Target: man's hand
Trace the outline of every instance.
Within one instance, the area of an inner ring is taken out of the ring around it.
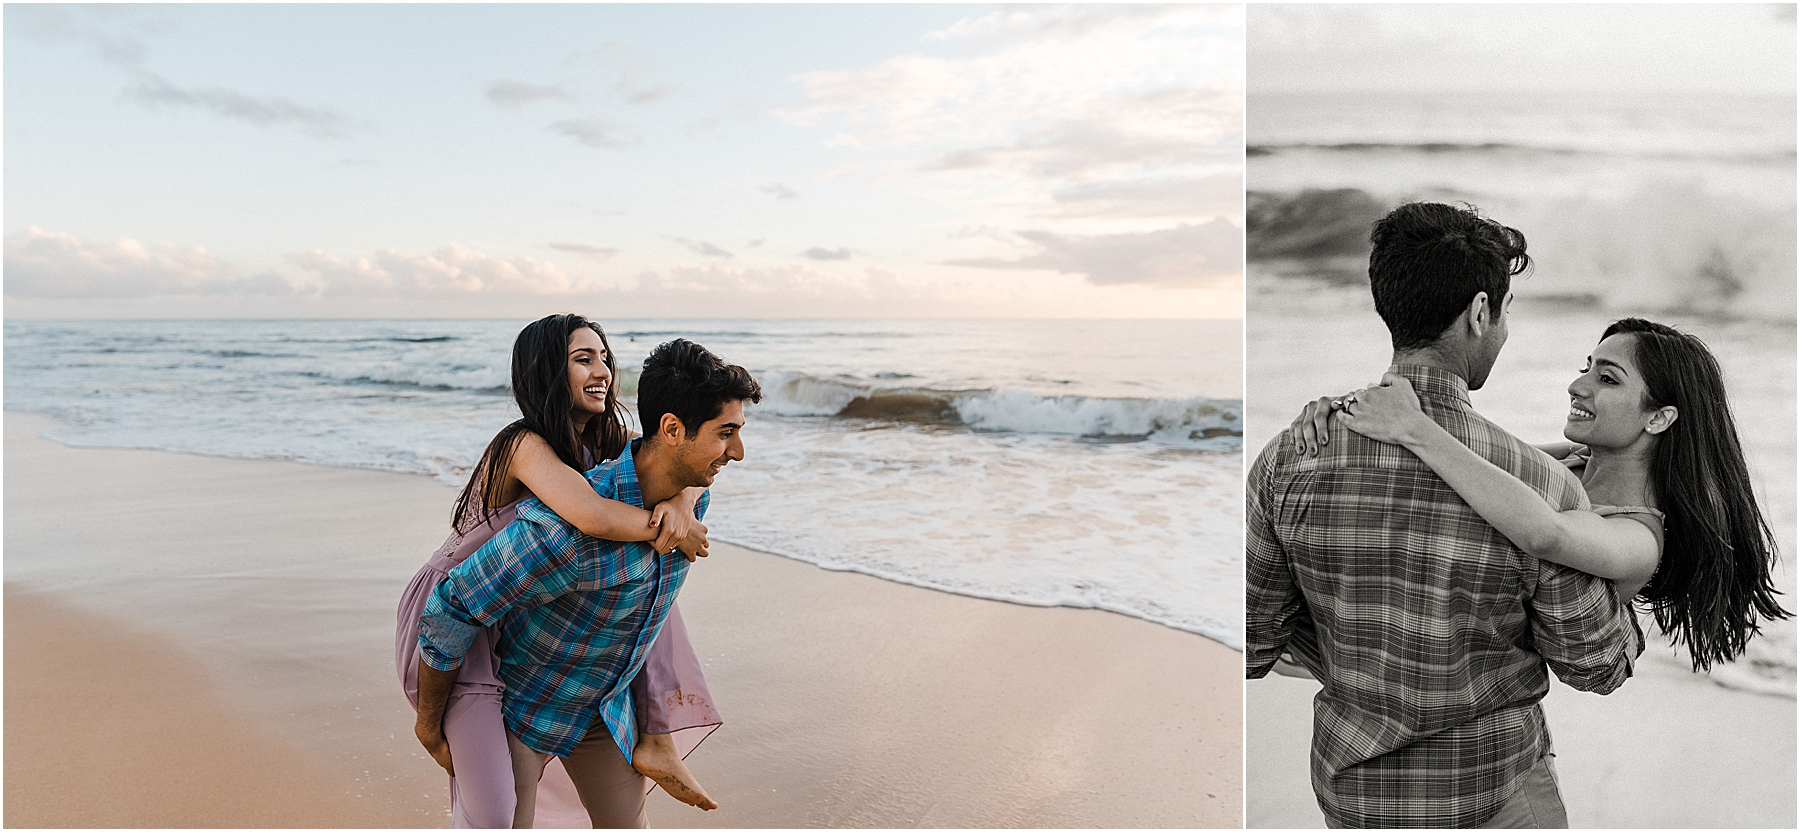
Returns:
[[[433,759],[454,778],[454,772],[450,751],[443,728],[449,697],[461,669],[442,671],[433,668],[421,657],[418,664],[419,697],[417,718],[415,724],[415,735]]]
[[[699,495],[704,489],[689,488],[674,497],[659,504],[652,510],[650,522],[659,532],[652,544],[655,551],[662,553],[678,548],[689,563],[693,563],[697,558],[709,556],[706,526],[695,517],[694,510]]]
[[[415,725],[415,735],[430,755],[451,777],[455,776],[450,750],[443,729],[441,718],[428,722],[423,713]]]

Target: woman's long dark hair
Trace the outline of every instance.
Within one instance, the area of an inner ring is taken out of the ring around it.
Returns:
[[[1641,594],[1649,601],[1659,628],[1688,649],[1695,670],[1705,671],[1715,662],[1731,662],[1743,653],[1748,639],[1760,631],[1758,619],[1782,619],[1792,615],[1778,604],[1770,573],[1776,551],[1773,536],[1757,504],[1716,359],[1699,338],[1655,322],[1632,318],[1614,322],[1602,336],[1634,335],[1636,364],[1647,385],[1647,407],[1675,406],[1678,414],[1674,423],[1660,435],[1651,459],[1652,488],[1666,516],[1664,546],[1659,569]]]
[[[565,314],[548,316],[525,327],[516,338],[512,353],[510,389],[523,417],[506,426],[493,438],[457,500],[452,519],[453,529],[461,534],[491,518],[505,504],[497,502],[504,496],[486,485],[505,481],[517,442],[527,430],[544,439],[563,462],[578,471],[583,469],[583,448],[598,462],[615,458],[623,452],[628,436],[623,408],[617,400],[618,377],[614,357],[602,328],[580,315]],[[569,387],[568,355],[571,336],[580,328],[590,329],[599,336],[605,351],[604,361],[615,380],[608,385],[604,412],[587,421],[586,429],[578,433],[571,417],[573,402]]]

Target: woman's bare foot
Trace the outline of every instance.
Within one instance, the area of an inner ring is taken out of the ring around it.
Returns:
[[[672,797],[684,803],[706,810],[716,809],[718,804],[708,797],[677,752],[671,735],[640,733],[632,758],[633,767],[641,774],[652,779]]]

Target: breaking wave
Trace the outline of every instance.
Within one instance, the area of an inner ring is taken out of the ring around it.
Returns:
[[[851,379],[824,378],[804,373],[774,373],[764,380],[762,409],[780,416],[855,419],[967,428],[978,431],[1062,435],[1112,441],[1148,441],[1207,450],[1238,450],[1242,441],[1242,401],[1205,398],[1167,399],[1104,398],[1073,395],[1047,396],[1016,389],[980,389],[952,390],[921,387],[882,387]]]

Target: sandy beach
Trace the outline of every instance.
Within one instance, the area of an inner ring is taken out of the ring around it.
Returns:
[[[13,826],[445,826],[448,819],[445,780],[410,737],[411,714],[392,674],[393,605],[403,584],[441,539],[454,490],[423,476],[143,451],[69,448],[36,435],[55,423],[33,414],[6,413],[6,821]],[[1108,612],[1013,605],[938,593],[720,544],[687,581],[681,605],[727,723],[688,761],[722,808],[704,814],[655,793],[650,809],[653,826],[1111,826],[1215,827],[1241,824],[1240,653],[1201,637]]]
[[[1559,780],[1571,828],[1793,828],[1795,824],[1795,702],[1792,698],[1724,688],[1700,676],[1686,674],[1654,645],[1646,649],[1637,675],[1607,697],[1583,693],[1554,682],[1544,705],[1554,743]],[[1246,684],[1247,779],[1252,785],[1247,804],[1247,826],[1254,828],[1323,828],[1325,824],[1310,787],[1308,770],[1313,696],[1319,688],[1313,681],[1273,676]]]

